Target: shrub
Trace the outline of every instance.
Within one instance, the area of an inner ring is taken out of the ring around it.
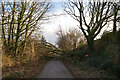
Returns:
[[[85,62],[87,65],[94,67],[100,67],[100,65],[103,61],[102,57],[96,56],[97,57],[92,57],[87,59]]]
[[[117,33],[113,35],[113,32],[105,31],[107,32],[104,32],[101,38],[101,39],[104,43],[104,44],[108,45],[106,44],[118,44],[120,39],[120,35],[119,37],[120,33],[120,31],[116,32]]]
[[[99,39],[97,40],[95,40],[94,43],[95,52],[98,53],[103,53],[104,49],[105,49],[105,45],[104,42]]]
[[[15,73],[10,73],[12,74],[7,77],[9,78],[14,78],[15,77],[20,78],[21,74],[18,72],[13,72]]]
[[[118,77],[119,79],[120,77],[120,64],[114,64],[111,69],[112,73]]]
[[[10,59],[10,56],[6,56],[3,52],[2,54],[2,64],[3,68],[5,66],[10,66],[14,65],[14,61],[11,57]]]
[[[104,59],[100,66],[102,69],[106,69],[110,68],[113,64],[113,60],[109,58],[105,59]]]
[[[90,66],[98,68],[102,68],[106,66],[107,67],[112,63],[112,59],[110,57],[103,53],[100,53],[96,54],[92,55],[94,56],[89,57],[85,60],[85,64],[89,65]]]
[[[101,38],[102,42],[104,42],[106,45],[110,42],[112,42],[112,37],[113,37],[111,32],[105,31],[102,36]]]

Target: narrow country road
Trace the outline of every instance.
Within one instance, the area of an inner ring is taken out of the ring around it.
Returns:
[[[51,61],[47,63],[41,72],[40,75],[39,74],[37,78],[73,78],[72,74],[70,72],[61,61]]]

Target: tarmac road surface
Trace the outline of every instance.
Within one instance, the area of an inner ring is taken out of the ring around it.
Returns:
[[[40,75],[39,74],[37,78],[73,78],[72,74],[70,72],[65,66],[62,62],[57,60],[58,61],[53,60],[55,61],[51,61],[47,63],[41,72]]]

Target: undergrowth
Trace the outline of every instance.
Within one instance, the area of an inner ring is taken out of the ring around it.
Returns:
[[[106,32],[102,35],[101,39],[94,41],[95,42],[94,47],[95,45],[95,52],[91,54],[93,55],[91,56],[89,56],[89,53],[86,48],[86,45],[82,46],[79,48],[75,50],[71,51],[69,51],[65,52],[62,58],[63,59],[64,59],[63,61],[67,60],[68,61],[72,64],[76,65],[80,67],[80,69],[85,70],[93,69],[94,70],[102,70],[106,71],[106,72],[108,75],[108,77],[114,76],[111,78],[116,78],[116,77],[120,78],[120,65],[119,61],[120,63],[119,56],[120,58],[118,50],[120,49],[120,45],[118,40],[120,40],[119,33],[120,35],[120,31],[118,31],[114,37],[112,32]]]

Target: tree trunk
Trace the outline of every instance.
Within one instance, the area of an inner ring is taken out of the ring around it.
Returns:
[[[15,8],[15,1],[14,3],[12,13],[12,19],[10,23],[10,28],[8,32],[8,47],[11,43],[10,44],[11,37],[11,32],[14,30],[12,28],[14,24],[13,25],[14,20],[14,16]]]
[[[20,23],[21,17],[19,20],[18,18],[18,22],[17,31],[16,37],[15,48],[15,55],[19,54],[18,53],[18,42],[20,35]]]
[[[20,36],[21,30],[21,22],[23,21],[24,13],[24,6],[22,1],[22,8],[18,16],[18,22],[17,26],[18,24],[17,29],[16,39],[15,46],[15,55],[19,54],[18,53],[18,49],[19,43],[18,45]]]
[[[115,35],[117,26],[116,27],[117,17],[117,11],[118,13],[116,6],[114,6],[114,11],[115,9],[114,13],[114,17],[113,24],[113,35]]]
[[[18,53],[18,42],[20,33],[19,30],[19,25],[18,28],[16,37],[15,48],[15,55],[19,54]]]
[[[5,13],[4,10],[4,6],[2,2],[2,14],[3,12],[2,19],[2,36],[3,46],[7,45],[6,44],[5,31],[4,25],[5,15],[4,17]]]
[[[10,46],[10,42],[11,34],[12,23],[11,22],[10,27],[8,33],[8,46]]]
[[[31,18],[30,16],[28,24],[26,26],[25,36],[25,40],[23,46],[24,51],[26,47],[26,43],[28,36],[29,25],[31,20]]]
[[[14,25],[13,23],[12,32],[12,42],[14,42]]]
[[[31,55],[31,59],[33,62],[35,55],[34,44],[34,42],[31,42],[32,51]]]
[[[90,53],[94,53],[94,39],[91,37],[90,36],[87,40],[88,45],[88,49]]]

